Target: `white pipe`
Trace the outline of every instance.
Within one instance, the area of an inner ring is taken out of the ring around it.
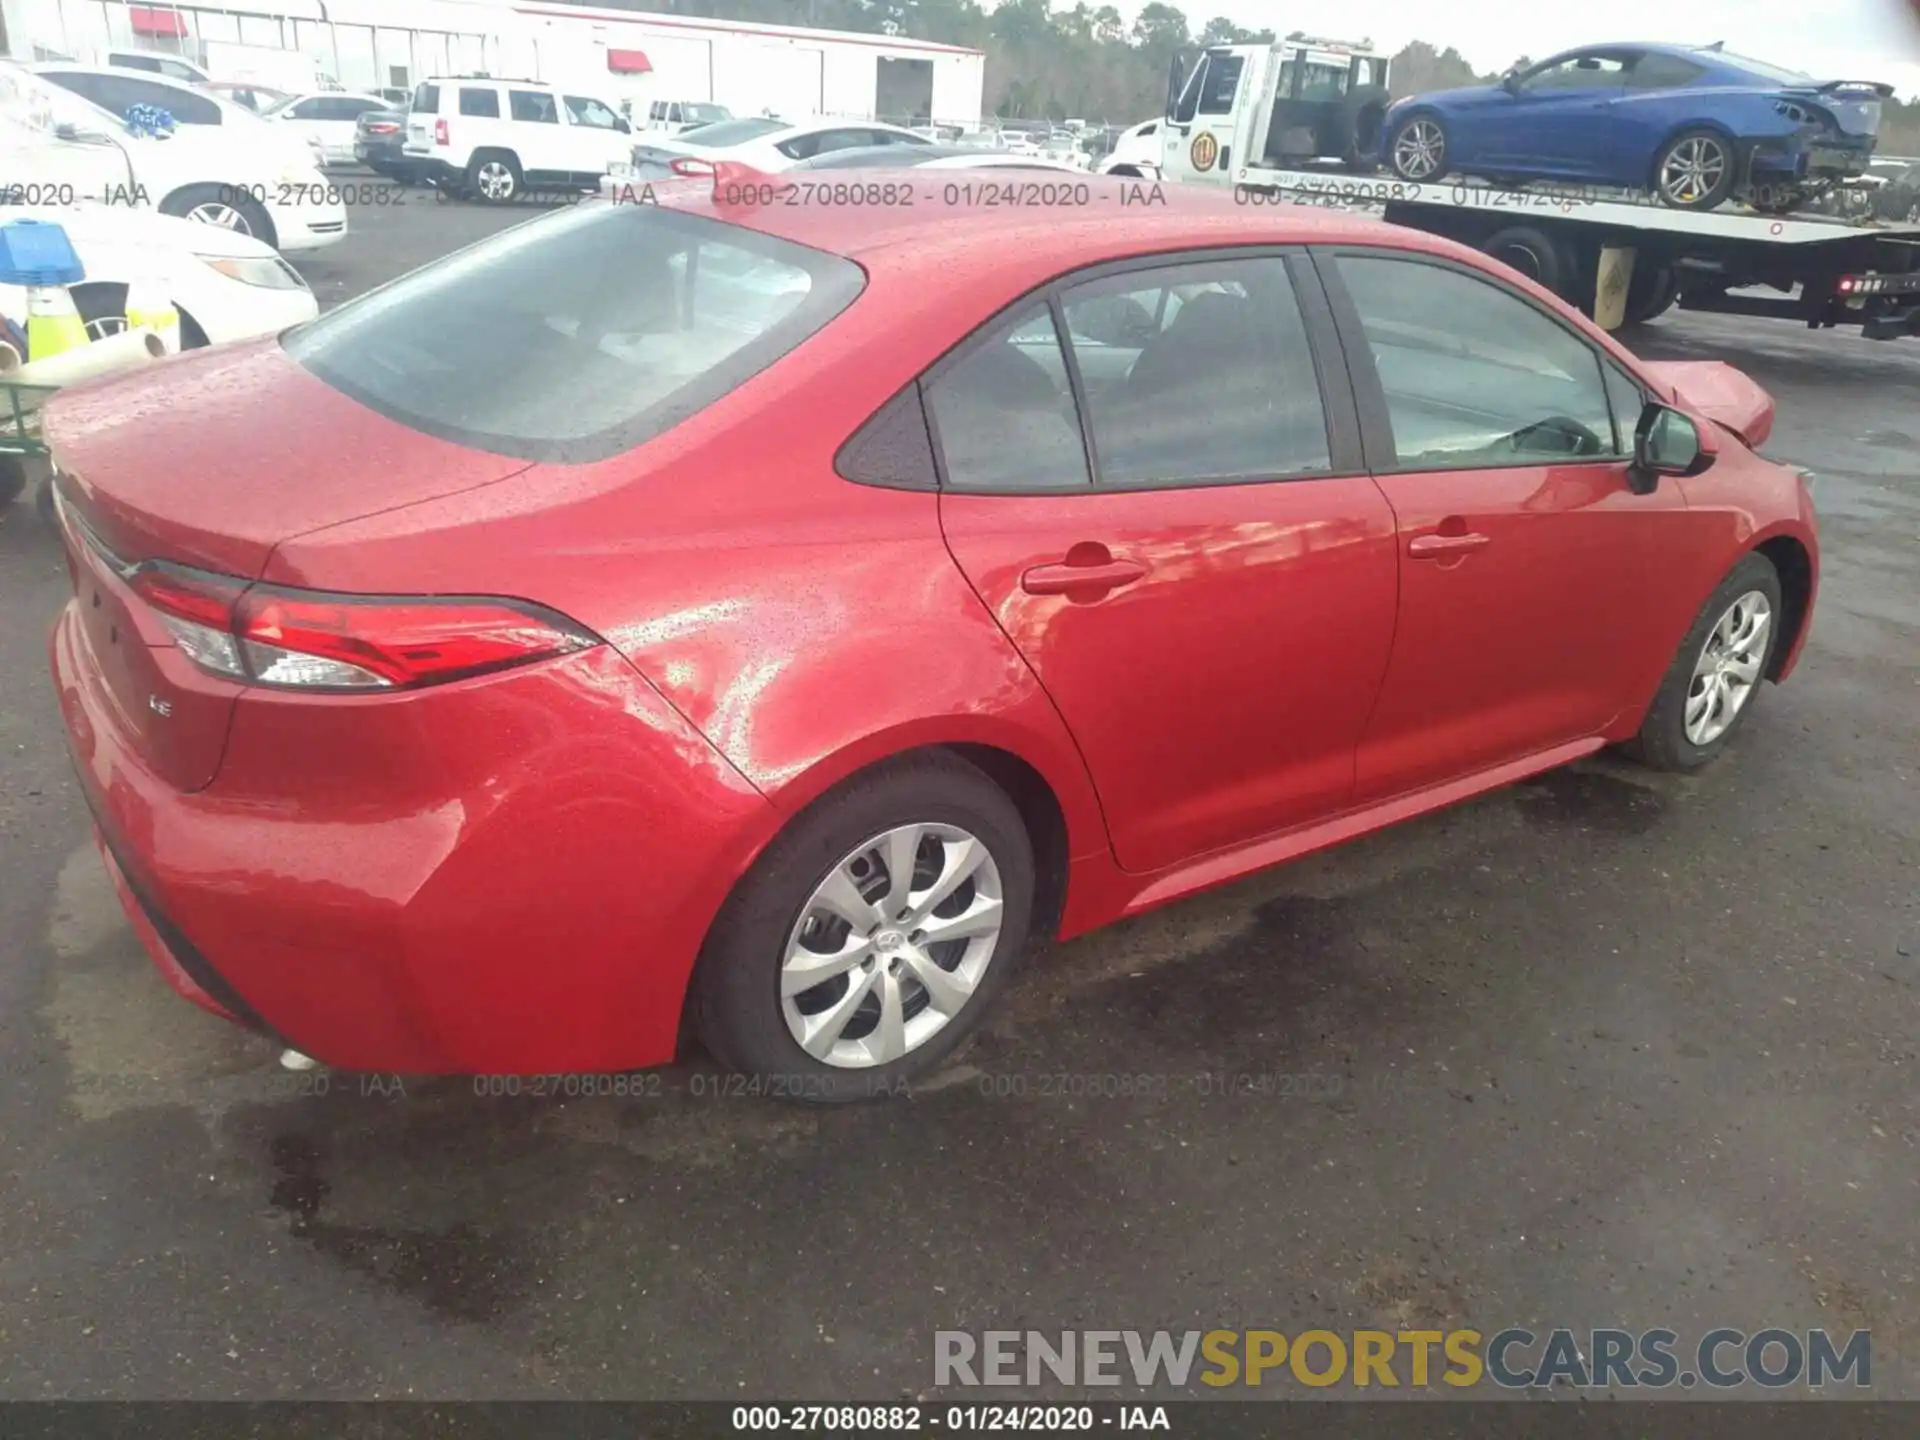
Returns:
[[[22,361],[20,353],[14,346],[5,342],[0,342],[0,375],[10,374],[20,368]]]
[[[58,354],[9,369],[5,368],[5,356],[0,355],[0,372],[12,383],[38,385],[66,385],[134,368],[167,354],[165,341],[153,331],[139,330],[122,332]]]

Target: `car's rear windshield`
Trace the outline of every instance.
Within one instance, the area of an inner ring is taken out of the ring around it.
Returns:
[[[367,294],[285,335],[285,350],[319,379],[368,407],[416,430],[491,453],[539,461],[583,463],[604,459],[645,442],[719,399],[817,332],[850,304],[864,286],[864,273],[851,261],[737,226],[655,205],[590,202],[502,232]]]
[[[430,114],[437,113],[439,106],[439,86],[429,83],[422,83],[416,89],[411,97],[410,108],[415,111]]]
[[[742,119],[726,120],[701,126],[699,143],[703,146],[722,147],[744,143],[774,132],[788,128],[787,123],[773,118],[751,117]]]

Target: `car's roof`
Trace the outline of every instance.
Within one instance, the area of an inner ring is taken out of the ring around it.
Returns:
[[[1010,161],[1021,160],[1002,149],[944,143],[930,143],[922,146],[891,145],[858,147],[835,151],[803,161],[791,168],[800,170],[858,168],[864,167],[889,168],[916,167],[942,160],[975,160],[986,166],[1008,169]]]

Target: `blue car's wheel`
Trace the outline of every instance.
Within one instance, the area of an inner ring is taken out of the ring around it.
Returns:
[[[1654,167],[1654,189],[1661,202],[1674,208],[1703,211],[1715,209],[1731,195],[1737,178],[1733,146],[1723,135],[1709,129],[1692,129],[1675,136],[1657,154]]]
[[[1393,172],[1402,180],[1421,183],[1436,181],[1445,174],[1448,164],[1448,149],[1445,129],[1437,115],[1426,113],[1409,117],[1395,125],[1388,148],[1388,159]]]

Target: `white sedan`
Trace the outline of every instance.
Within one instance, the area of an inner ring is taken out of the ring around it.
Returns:
[[[818,119],[794,123],[771,117],[748,117],[703,126],[679,136],[649,136],[634,146],[631,166],[614,166],[609,173],[620,178],[656,179],[668,176],[673,159],[684,158],[741,163],[766,173],[776,173],[834,151],[886,146],[927,147],[934,143],[906,128],[881,123]]]
[[[93,339],[123,330],[129,287],[140,282],[171,301],[179,316],[181,348],[194,348],[276,334],[317,316],[317,301],[302,276],[269,245],[243,233],[145,209],[93,204],[67,206],[0,206],[0,223],[21,219],[60,224],[67,233],[86,276],[68,288]],[[22,288],[0,283],[0,315],[17,333],[24,334],[28,293]],[[35,474],[13,457],[0,457],[0,507],[11,501]]]
[[[67,207],[3,207],[0,221],[26,219],[61,224],[84,267],[85,279],[69,288],[79,311],[97,337],[123,327],[128,285],[140,279],[166,295],[180,314],[182,348],[229,342],[276,333],[317,316],[318,304],[302,276],[266,243],[239,232],[146,210],[119,206],[84,204]],[[0,314],[24,328],[26,291],[0,283]]]
[[[368,111],[392,109],[392,103],[376,95],[348,92],[317,92],[286,98],[262,113],[264,119],[304,138],[316,151],[326,165],[346,165],[354,162],[357,125],[361,115]]]

